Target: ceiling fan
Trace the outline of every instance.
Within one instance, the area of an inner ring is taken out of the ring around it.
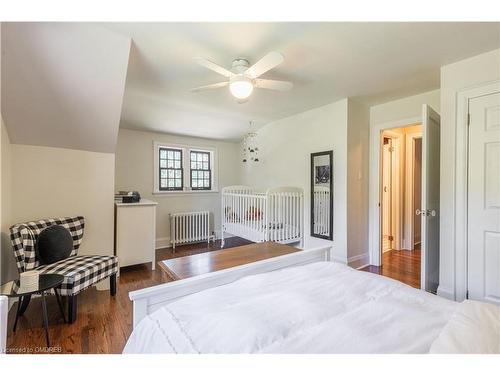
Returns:
[[[252,94],[254,88],[260,88],[279,91],[289,91],[293,86],[292,82],[258,78],[263,74],[277,66],[283,62],[284,58],[282,54],[273,51],[268,53],[251,67],[247,59],[240,58],[233,60],[231,71],[209,60],[202,58],[197,58],[195,62],[229,79],[226,81],[212,84],[191,89],[192,92],[198,92],[206,90],[220,88],[228,86],[231,93],[239,102],[245,102],[248,97]]]

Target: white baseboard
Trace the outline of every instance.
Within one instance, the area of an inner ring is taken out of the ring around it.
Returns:
[[[168,237],[163,237],[159,238],[156,238],[155,245],[155,249],[167,248],[171,247],[170,238]]]
[[[437,295],[444,298],[455,301],[455,296],[454,291],[451,290],[440,285],[437,289]]]
[[[359,269],[365,267],[369,265],[369,255],[367,252],[366,254],[362,254],[354,256],[348,258],[348,265],[357,269]]]
[[[161,237],[156,239],[155,244],[155,248],[156,250],[164,248],[169,248],[173,246],[171,246],[170,237]],[[217,240],[221,238],[221,232],[220,230],[216,230],[214,231],[215,235],[215,239]],[[225,239],[234,237],[236,237],[230,234],[226,233],[225,233],[224,238],[225,236]]]

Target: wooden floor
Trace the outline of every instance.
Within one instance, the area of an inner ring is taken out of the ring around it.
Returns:
[[[76,322],[70,325],[64,323],[58,309],[55,297],[49,296],[47,300],[49,323],[49,331],[53,352],[60,353],[121,353],[126,341],[132,330],[132,304],[128,297],[128,292],[166,282],[172,281],[159,266],[152,273],[150,265],[141,265],[121,268],[121,273],[118,283],[116,296],[110,297],[109,291],[97,291],[94,287],[80,293],[78,299],[78,314]],[[18,326],[16,332],[12,332],[17,304],[12,307],[9,313],[9,320],[7,350],[11,353],[36,353],[44,350],[45,339],[42,321],[40,299],[33,299],[30,304],[24,316],[19,318]],[[157,261],[201,253],[220,249],[220,242],[218,241],[207,247],[206,243],[177,247],[175,255],[170,249],[161,249],[157,251]],[[235,237],[226,239],[225,248],[247,245],[251,242]]]
[[[382,262],[382,266],[379,267],[375,266],[368,266],[361,269],[364,271],[370,272],[389,277],[397,280],[416,288],[420,288],[421,252],[419,248],[412,251],[406,250],[391,250],[383,253]]]
[[[122,268],[115,297],[110,297],[109,291],[97,291],[94,287],[79,294],[77,321],[71,325],[65,324],[60,316],[55,297],[50,295],[47,299],[49,322],[49,331],[53,352],[60,353],[121,353],[126,341],[132,330],[132,304],[128,297],[128,292],[173,280],[159,266],[152,273],[150,265],[141,265]],[[19,319],[17,330],[14,334],[12,330],[15,317],[16,304],[10,309],[7,347],[9,353],[36,353],[44,350],[45,340],[41,314],[40,299],[33,299],[24,316]],[[420,250],[408,251],[392,251],[383,254],[383,267],[367,266],[363,270],[394,278],[418,289],[420,284]],[[157,251],[157,261],[201,253],[220,249],[220,241],[209,245],[203,244],[189,245],[178,247],[174,255],[170,249],[161,249]],[[226,248],[246,245],[252,243],[240,238],[234,237],[226,239]]]

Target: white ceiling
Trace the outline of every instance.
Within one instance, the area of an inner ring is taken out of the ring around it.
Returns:
[[[257,126],[347,97],[357,97],[370,105],[438,88],[440,66],[500,47],[500,23],[117,23],[111,24],[105,23],[104,27],[133,38],[121,120],[122,127],[220,139],[239,139],[248,129],[248,120],[254,120]],[[294,81],[294,89],[286,93],[263,90],[256,90],[247,104],[236,104],[226,88],[193,94],[188,90],[193,87],[223,81],[223,77],[194,63],[194,57],[205,57],[230,69],[233,58],[242,57],[253,63],[268,52],[274,50],[284,53],[285,62],[262,77]]]

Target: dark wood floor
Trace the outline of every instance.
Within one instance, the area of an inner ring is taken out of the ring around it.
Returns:
[[[167,282],[172,281],[158,265],[152,273],[150,265],[141,265],[122,268],[115,297],[110,297],[109,291],[97,291],[94,287],[79,293],[78,306],[78,314],[76,322],[70,325],[64,323],[58,309],[55,297],[49,296],[47,300],[49,323],[49,331],[53,352],[70,353],[121,353],[126,341],[132,330],[132,304],[128,297],[129,291],[135,290]],[[9,313],[9,326],[7,347],[9,353],[37,352],[46,345],[42,321],[40,299],[33,299],[24,316],[19,319],[16,333],[12,332],[17,304],[12,307]],[[174,255],[170,249],[161,249],[156,252],[157,261],[206,252],[220,249],[220,242],[216,241],[209,246],[205,243],[177,247]],[[240,238],[234,237],[226,239],[225,248],[240,246],[252,243]]]
[[[420,288],[421,252],[419,248],[412,251],[404,250],[391,250],[383,253],[382,262],[382,266],[379,267],[370,265],[361,269],[361,270],[374,273],[392,278],[416,288]]]

